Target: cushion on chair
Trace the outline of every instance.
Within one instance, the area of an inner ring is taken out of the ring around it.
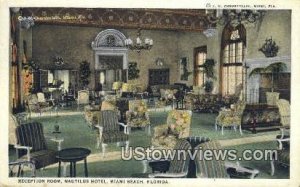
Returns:
[[[111,143],[118,142],[127,141],[129,137],[128,136],[128,135],[122,132],[119,132],[115,131],[113,132],[106,132],[102,134],[102,139],[103,143]]]
[[[175,134],[173,135],[178,136],[178,138],[185,138],[189,136],[191,120],[191,112],[187,110],[173,110],[169,112],[167,120],[167,124],[170,129],[170,133]]]
[[[168,149],[173,149],[175,146],[179,138],[184,138],[188,137],[190,132],[191,116],[191,112],[186,110],[173,110],[169,112],[167,120],[167,124],[154,127],[154,134],[152,140],[152,144],[156,147]]]
[[[194,149],[202,150],[197,152],[197,156],[195,161],[196,163],[197,175],[198,177],[209,178],[228,178],[228,176],[225,167],[225,162],[222,160],[217,160],[213,153],[212,155],[212,159],[211,160],[205,159],[203,154],[206,150],[215,151],[221,151],[221,147],[218,141],[211,141],[209,142],[203,143],[195,147],[197,148]]]
[[[148,113],[146,101],[142,100],[130,100],[128,106],[129,104],[129,111],[126,112],[126,114],[127,124],[132,127],[144,127],[150,124],[150,120],[147,111]]]
[[[57,151],[49,150],[40,150],[42,151],[38,151],[30,153],[31,157],[31,162],[35,165],[36,169],[42,168],[51,164],[53,164],[57,162],[58,160],[56,159]],[[27,155],[24,155],[17,160],[27,160]]]

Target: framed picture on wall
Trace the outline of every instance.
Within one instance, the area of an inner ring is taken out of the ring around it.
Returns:
[[[182,57],[179,62],[180,78],[181,81],[188,81],[188,77],[191,73],[192,72],[188,72],[188,58],[186,57]]]

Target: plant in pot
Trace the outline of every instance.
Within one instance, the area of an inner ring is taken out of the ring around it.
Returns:
[[[206,59],[202,66],[203,68],[202,72],[205,74],[206,78],[206,80],[203,86],[205,91],[208,93],[210,93],[213,89],[213,80],[216,78],[215,75],[214,69],[215,63],[214,59]]]
[[[79,70],[79,74],[80,78],[79,81],[81,85],[83,88],[84,89],[88,86],[89,82],[89,78],[91,73],[90,68],[90,64],[86,61],[82,61],[80,64]]]
[[[275,86],[274,84],[274,80],[279,78],[279,73],[280,73],[286,70],[287,68],[286,64],[282,62],[275,62],[265,67],[261,67],[253,69],[248,76],[251,77],[254,75],[259,75],[263,73],[270,73],[271,75],[271,92],[266,92],[267,100],[268,105],[276,105],[276,102],[279,98],[279,93],[275,92],[274,91]]]

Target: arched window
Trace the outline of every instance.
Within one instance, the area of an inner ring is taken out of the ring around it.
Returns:
[[[221,53],[221,87],[222,95],[230,95],[234,94],[242,88],[244,88],[245,81],[244,80],[244,69],[243,62],[245,54],[246,44],[246,31],[243,25],[238,25],[237,27],[233,27],[228,24],[224,29],[222,34]]]

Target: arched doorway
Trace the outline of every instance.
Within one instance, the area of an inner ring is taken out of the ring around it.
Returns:
[[[107,29],[100,32],[92,43],[92,47],[94,51],[95,57],[95,83],[96,87],[101,83],[103,91],[110,90],[114,81],[120,81],[127,82],[128,57],[128,50],[125,46],[125,40],[126,38],[124,34],[117,30],[113,29]]]

